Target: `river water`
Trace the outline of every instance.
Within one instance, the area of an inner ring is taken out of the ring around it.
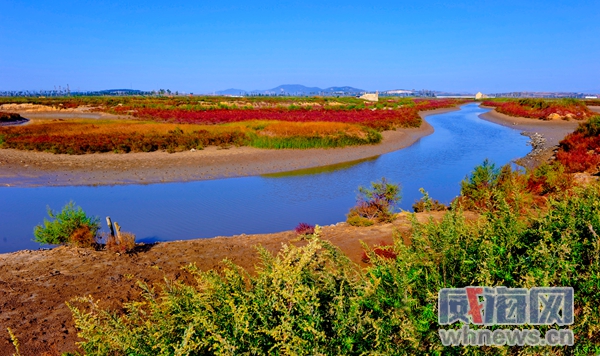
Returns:
[[[388,181],[400,183],[402,190],[401,209],[409,210],[414,202],[421,197],[419,188],[424,188],[434,198],[448,204],[459,193],[461,180],[486,158],[500,166],[528,153],[527,138],[516,131],[481,119],[477,116],[489,110],[470,103],[457,111],[426,117],[436,131],[407,148],[363,161],[271,175],[192,182],[143,185],[20,188],[0,187],[0,253],[43,247],[33,241],[33,228],[44,221],[47,206],[58,211],[72,199],[90,215],[99,216],[105,231],[105,217],[110,216],[122,226],[123,230],[135,233],[138,241],[146,242],[178,240],[230,235],[275,232],[293,229],[299,222],[326,225],[344,221],[349,208],[354,205],[359,186],[369,186],[371,182],[386,177]]]

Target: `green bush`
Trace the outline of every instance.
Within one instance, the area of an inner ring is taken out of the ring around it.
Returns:
[[[44,223],[35,227],[34,230],[35,241],[44,244],[67,244],[73,242],[72,237],[76,235],[78,242],[82,234],[82,230],[87,230],[84,235],[95,237],[100,227],[99,218],[95,217],[88,217],[80,207],[75,207],[72,201],[62,208],[61,212],[52,211],[48,206],[48,215],[53,221],[44,219]]]

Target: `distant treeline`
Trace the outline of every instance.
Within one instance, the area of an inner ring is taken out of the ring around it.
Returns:
[[[172,92],[169,90],[159,89],[161,90],[146,91],[127,89],[119,89],[96,91],[77,91],[73,92],[68,88],[59,88],[60,89],[35,91],[33,90],[11,91],[0,91],[0,97],[54,97],[77,96],[119,96],[142,95],[146,96],[159,95],[180,95],[180,92]]]

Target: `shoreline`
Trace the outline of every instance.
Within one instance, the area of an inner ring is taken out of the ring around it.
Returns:
[[[172,153],[161,152],[117,154],[111,153],[76,155],[57,154],[7,149],[0,149],[0,186],[32,187],[51,186],[79,186],[102,185],[144,184],[175,182],[184,182],[280,173],[343,163],[367,159],[408,147],[424,137],[433,133],[433,127],[424,119],[428,116],[461,110],[459,107],[418,112],[424,121],[419,128],[410,128],[382,132],[383,139],[381,143],[375,145],[351,146],[342,148],[273,150],[248,147],[234,147],[227,149],[208,147],[203,150]]]
[[[543,135],[547,141],[547,146],[555,146],[568,134],[574,131],[578,126],[581,121],[571,120],[572,121],[558,120],[553,120],[549,121],[519,117],[514,117],[499,113],[492,108],[488,107],[484,107],[492,110],[479,116],[480,118],[493,123],[527,132],[536,132]]]
[[[555,120],[547,121],[543,120],[519,117],[514,117],[499,113],[494,108],[486,107],[492,110],[479,116],[481,119],[515,129],[520,130],[522,135],[528,136],[532,142],[534,137],[540,135],[546,141],[537,142],[530,153],[516,161],[517,164],[527,168],[533,168],[554,159],[554,155],[560,141],[567,135],[573,132],[578,126],[580,121],[573,120],[569,121],[561,120]]]

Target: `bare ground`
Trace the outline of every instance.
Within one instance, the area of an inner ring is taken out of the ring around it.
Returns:
[[[152,284],[163,282],[163,278],[193,282],[188,273],[180,268],[193,262],[202,270],[221,270],[223,266],[220,262],[226,258],[251,271],[258,262],[258,255],[253,247],[259,244],[275,254],[285,243],[303,244],[292,231],[271,234],[245,235],[163,243],[141,246],[133,255],[118,255],[110,252],[70,247],[60,247],[49,250],[27,250],[0,255],[0,355],[11,355],[14,351],[6,329],[10,327],[21,342],[21,355],[53,355],[76,350],[77,334],[71,314],[65,303],[75,297],[91,295],[95,299],[100,299],[104,307],[119,308],[123,303],[139,297],[140,289],[135,282],[142,281]],[[407,213],[402,213],[393,223],[376,225],[369,227],[354,227],[341,223],[323,228],[322,238],[330,241],[339,247],[359,266],[367,266],[361,260],[363,251],[360,240],[371,246],[391,242],[394,229],[402,233],[408,233],[411,225]],[[435,220],[441,218],[442,212],[415,214],[419,221],[427,221],[431,215]]]

